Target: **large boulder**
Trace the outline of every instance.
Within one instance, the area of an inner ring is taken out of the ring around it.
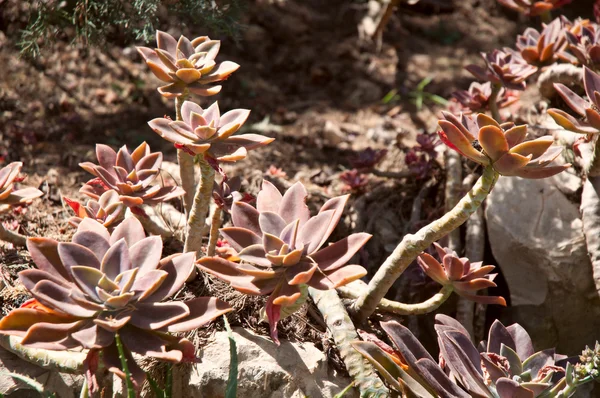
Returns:
[[[493,255],[508,285],[511,307],[504,311],[503,321],[520,323],[531,334],[538,349],[556,346],[559,352],[571,355],[578,354],[587,344],[592,345],[600,336],[600,301],[595,291],[590,264],[582,231],[582,224],[577,203],[571,201],[580,185],[580,179],[567,171],[549,179],[535,180],[501,177],[486,202],[487,229]]]
[[[301,398],[305,397],[318,398],[333,397],[351,383],[350,379],[339,374],[328,364],[327,355],[310,343],[291,342],[283,340],[278,348],[268,337],[260,336],[241,328],[233,328],[234,338],[237,344],[238,364],[238,396],[246,398]],[[208,397],[215,398],[224,397],[230,367],[229,342],[227,332],[217,332],[212,340],[201,352],[201,362],[192,366],[175,366],[173,372],[173,397]],[[344,396],[350,398],[357,396],[355,391],[351,391]]]

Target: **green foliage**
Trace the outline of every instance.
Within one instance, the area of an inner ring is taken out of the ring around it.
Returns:
[[[65,35],[74,41],[80,41],[88,45],[100,45],[110,40],[141,41],[148,42],[153,40],[155,32],[161,23],[159,15],[165,15],[176,18],[178,24],[203,27],[211,32],[236,36],[240,28],[238,20],[242,10],[241,0],[226,0],[218,5],[212,0],[135,0],[128,2],[121,0],[70,0],[62,2],[54,0],[49,1],[35,0],[31,3],[28,27],[23,30],[19,43],[23,56],[36,57],[40,55],[41,46],[46,45]]]
[[[172,398],[172,366],[167,367],[167,372],[164,389],[160,387],[156,381],[148,375],[147,376],[148,382],[149,380],[150,387],[156,398]]]
[[[127,390],[127,398],[135,398],[136,394],[132,379],[131,373],[128,366],[127,361],[124,350],[119,334],[115,334],[115,341],[117,346],[119,357],[121,363],[122,369],[125,375],[126,386]]]

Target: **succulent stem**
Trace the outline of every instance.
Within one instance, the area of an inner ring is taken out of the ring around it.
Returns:
[[[407,304],[386,299],[382,299],[376,309],[380,311],[394,313],[400,315],[417,315],[426,314],[436,310],[438,308],[448,299],[453,291],[453,287],[449,285],[441,287],[440,291],[429,299],[423,302],[414,304]],[[366,287],[366,283],[361,290],[355,281],[355,285],[351,286],[350,285],[337,288],[342,296],[349,298],[358,299]]]
[[[160,218],[160,216],[151,206],[142,205],[141,207],[145,214],[132,213],[140,222],[144,228],[147,233],[155,235],[159,235],[164,238],[168,238],[173,236],[173,232],[168,228]]]
[[[497,121],[502,124],[502,120],[499,111],[497,101],[498,95],[500,91],[502,88],[501,84],[496,83],[492,83],[492,91],[489,98],[489,105],[492,117]]]
[[[195,188],[195,174],[193,157],[181,149],[177,149],[177,155],[178,163],[179,163],[181,183],[185,193],[183,197],[185,213],[189,216],[193,205]],[[189,94],[187,92],[175,99],[176,117],[176,121],[182,121],[181,109],[184,102],[187,98]]]
[[[28,347],[24,346],[20,343],[22,339],[16,336],[0,335],[0,346],[22,359],[48,370],[56,371],[66,373],[83,373],[86,356],[86,352],[64,351],[54,351]]]
[[[3,226],[0,221],[0,240],[8,242],[13,244],[16,246],[26,246],[26,237],[16,232],[11,231],[7,229]]]
[[[202,155],[198,155],[201,174],[201,180],[194,198],[193,205],[188,218],[188,226],[184,248],[184,252],[188,252],[192,251],[197,252],[200,256],[200,251],[206,218],[208,213],[214,181],[215,171]]]
[[[355,386],[360,390],[360,397],[389,397],[390,393],[376,373],[372,365],[357,351],[352,347],[351,342],[359,339],[357,332],[343,304],[335,290],[319,290],[309,287],[308,291],[315,304],[323,316],[324,319],[350,375],[355,382]]]
[[[491,166],[487,166],[474,186],[459,202],[454,208],[439,219],[422,228],[416,233],[406,235],[389,257],[385,260],[369,283],[367,288],[352,306],[352,310],[360,320],[365,320],[372,314],[392,285],[410,264],[419,254],[433,243],[464,223],[477,209],[491,191],[499,175]]]
[[[212,217],[211,224],[207,254],[209,256],[214,256],[215,254],[216,246],[219,235],[219,229],[221,225],[222,221],[222,210],[220,207],[216,207]]]
[[[588,165],[587,169],[587,177],[583,187],[580,208],[582,219],[582,229],[586,240],[586,244],[592,267],[592,273],[597,292],[600,296],[600,198],[598,192],[600,188],[600,139],[596,139],[594,150]]]

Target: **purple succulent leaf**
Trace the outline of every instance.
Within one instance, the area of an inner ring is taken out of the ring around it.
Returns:
[[[152,236],[143,239],[128,248],[130,262],[122,262],[120,266],[128,266],[130,263],[132,268],[139,268],[139,276],[141,276],[148,271],[155,270],[160,263],[163,246],[163,242],[160,236]],[[121,268],[119,273],[126,271],[129,268]]]
[[[90,310],[83,307],[71,297],[71,290],[55,283],[49,280],[44,280],[39,282],[35,285],[34,289],[30,291],[33,297],[43,304],[65,314],[77,317],[91,317],[95,315],[96,311]]]
[[[119,240],[123,238],[125,241],[128,247],[132,247],[136,243],[147,237],[146,236],[143,227],[140,222],[134,217],[128,217],[120,224],[116,227],[111,235],[110,240],[110,244],[113,245]]]
[[[220,316],[225,314],[233,310],[228,304],[214,297],[200,297],[184,302],[184,304],[189,308],[189,314],[185,317],[167,326],[166,330],[169,332],[186,332],[200,327],[215,319]]]
[[[318,251],[311,255],[311,257],[318,265],[321,270],[325,272],[333,271],[346,264],[367,242],[371,237],[371,235],[366,233],[355,233]]]
[[[299,182],[297,182],[287,190],[283,196],[279,208],[279,213],[284,220],[288,224],[298,219],[300,220],[300,226],[301,226],[310,219],[310,212],[306,204],[306,199],[308,194],[304,186]]]
[[[271,212],[261,212],[258,219],[259,223],[259,226],[263,234],[270,234],[276,236],[280,236],[281,233],[286,226],[286,222],[279,214]]]
[[[48,238],[28,238],[26,245],[32,259],[39,269],[47,272],[51,274],[57,274],[66,280],[71,280],[71,277],[62,263],[58,251],[58,241]]]
[[[249,230],[244,228],[234,227],[229,227],[220,229],[221,234],[236,251],[240,251],[246,247],[262,243],[261,237],[257,235],[253,232]]]
[[[318,268],[317,264],[310,262],[299,262],[298,264],[292,265],[285,271],[289,286],[290,285],[295,285],[306,284],[313,276]]]
[[[85,349],[100,349],[108,346],[112,344],[114,340],[115,333],[107,330],[97,325],[92,321],[87,321],[86,325],[82,327],[77,331],[71,334],[72,338],[80,343]]]
[[[163,154],[160,152],[156,152],[148,155],[140,159],[135,166],[135,171],[148,170],[157,170],[161,167],[163,159]]]
[[[146,272],[143,276],[136,278],[133,283],[131,289],[133,292],[140,293],[138,298],[138,302],[142,302],[152,296],[166,279],[168,275],[165,271],[161,270],[152,270]]]
[[[397,322],[391,321],[387,322],[381,322],[381,326],[392,341],[407,363],[411,367],[413,367],[417,360],[425,358],[435,362],[433,358],[426,350],[419,341],[412,333],[409,329]]]
[[[101,279],[106,275],[102,272],[96,268],[84,266],[74,266],[71,268],[71,272],[75,281],[79,287],[82,291],[93,299],[98,302],[102,302],[96,290],[96,286],[97,287]]]
[[[441,397],[469,398],[470,396],[448,378],[448,377],[435,361],[427,358],[422,358],[415,362],[415,369],[417,369],[420,375],[431,388]]]
[[[299,230],[297,241],[306,246],[306,253],[310,255],[320,248],[330,234],[330,226],[336,210],[327,210],[325,211],[320,211],[319,214],[309,219]]]
[[[20,337],[24,337],[29,328],[35,324],[44,323],[58,324],[63,323],[71,323],[79,320],[78,318],[57,313],[53,313],[41,312],[36,309],[26,308],[18,308],[13,310],[7,315],[0,319],[0,330],[2,333],[16,335]]]
[[[511,376],[506,374],[506,373],[500,366],[496,365],[492,359],[490,358],[488,353],[481,353],[482,366],[484,366],[492,382],[495,383],[499,378],[504,377]]]
[[[178,301],[174,301],[170,302],[160,303],[155,302],[147,303],[138,303],[135,310],[131,314],[130,324],[139,328],[147,330],[159,330],[184,318],[190,314],[189,308],[182,302]]]
[[[367,273],[366,269],[358,265],[347,265],[330,272],[324,273],[318,270],[307,284],[319,290],[326,290],[336,288],[347,284],[353,281],[364,277]]]
[[[279,213],[279,210],[282,199],[282,196],[278,189],[271,183],[269,181],[263,180],[262,185],[262,189],[258,194],[256,199],[257,209],[260,212],[264,212],[268,211],[280,214]]]
[[[535,352],[532,341],[529,335],[525,329],[521,325],[517,324],[513,324],[506,328],[515,343],[516,347],[516,351],[519,358],[523,361],[533,355]]]
[[[589,107],[590,104],[563,84],[559,83],[555,83],[554,87],[558,93],[563,99],[571,109],[581,116],[585,116],[585,109]]]
[[[271,262],[265,258],[266,254],[265,249],[262,243],[261,244],[249,246],[238,252],[238,257],[247,262],[261,266],[266,267],[271,267]]]
[[[590,69],[588,67],[584,66],[583,76],[585,91],[590,101],[600,108],[600,104],[597,102],[595,92],[600,92],[600,77],[594,72]]]
[[[231,213],[234,226],[247,229],[259,236],[262,236],[262,232],[259,225],[259,217],[260,213],[255,208],[248,204],[243,202],[234,202]]]
[[[291,248],[296,248],[296,244],[299,226],[301,221],[299,219],[289,224],[282,230],[280,234],[280,238]]]
[[[113,280],[122,272],[132,268],[127,244],[123,238],[122,238],[111,246],[102,260],[100,270],[109,278]]]
[[[350,195],[342,195],[344,196],[335,197],[326,201],[319,211],[319,214],[329,210],[333,210],[334,212],[333,216],[329,224],[329,228],[327,230],[320,243],[317,247],[317,249],[321,247],[327,240],[337,225],[342,216],[344,208],[347,202]]]
[[[197,261],[198,267],[204,271],[209,273],[231,284],[232,287],[244,293],[254,295],[262,295],[271,293],[277,285],[278,281],[273,279],[267,279],[263,281],[256,280],[254,277],[244,274],[238,270],[238,265],[232,262],[219,257],[204,257]]]
[[[41,197],[44,193],[36,188],[30,187],[26,187],[26,188],[15,190],[11,192],[9,196],[1,200],[0,201],[2,204],[13,205],[18,204],[27,203],[31,201],[36,198]]]
[[[459,331],[464,334],[470,338],[470,336],[468,332],[460,322],[459,322],[455,319],[447,315],[443,314],[436,314],[435,318],[436,324],[444,325],[453,329]]]
[[[110,236],[107,230],[98,222],[92,218],[86,217],[79,224],[77,231],[72,238],[72,242],[89,249],[94,253],[96,258],[100,259],[103,258],[110,246],[109,243]]]
[[[37,283],[43,280],[49,280],[57,284],[66,288],[70,288],[72,284],[64,279],[59,275],[45,271],[37,269],[27,269],[18,273],[19,279],[26,289],[31,291]]]
[[[534,398],[534,395],[532,391],[522,387],[515,381],[508,378],[502,378],[497,381],[496,385],[496,389],[498,394],[500,398]]]
[[[176,254],[165,258],[160,261],[159,270],[166,272],[167,276],[159,287],[152,294],[146,298],[146,302],[158,302],[172,296],[182,288],[185,282],[191,273],[194,267],[195,254],[191,252],[190,253]]]
[[[554,358],[555,352],[554,348],[537,352],[528,358],[523,361],[523,371],[525,372],[530,371],[533,379],[535,379],[539,371],[544,367],[550,365],[554,365]]]
[[[95,256],[94,252],[87,248],[77,244],[68,242],[62,242],[58,244],[58,252],[63,265],[68,271],[73,266],[79,265],[88,266],[100,269],[100,260]]]
[[[53,350],[64,350],[72,348],[78,345],[78,344],[70,339],[73,330],[75,330],[80,327],[86,321],[78,321],[70,323],[53,323],[39,322],[31,326],[20,343],[28,347]]]
[[[498,320],[495,320],[490,328],[488,335],[487,346],[487,352],[492,352],[500,355],[501,348],[502,344],[514,350],[516,350],[516,346],[515,342],[505,326]]]
[[[110,147],[106,145],[102,144],[96,144],[96,155],[100,166],[107,170],[111,170],[116,163],[117,159],[117,153]]]

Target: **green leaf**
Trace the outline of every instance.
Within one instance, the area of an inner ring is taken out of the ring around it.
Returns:
[[[127,359],[126,359],[124,350],[119,334],[115,334],[115,339],[123,372],[124,371],[127,390],[127,398],[136,398],[136,394],[132,380],[131,374],[128,368]]]
[[[230,366],[228,379],[225,394],[225,398],[236,398],[237,396],[238,361],[237,350],[237,346],[230,326],[226,317],[227,316],[223,316],[225,327],[227,331],[230,344]]]
[[[354,389],[354,382],[350,384],[339,393],[334,396],[334,398],[343,398],[353,387]]]
[[[166,398],[165,395],[165,391],[161,388],[159,386],[157,382],[152,378],[148,375],[147,378],[150,385],[151,389],[154,394],[156,398]]]

